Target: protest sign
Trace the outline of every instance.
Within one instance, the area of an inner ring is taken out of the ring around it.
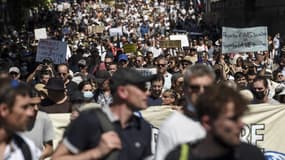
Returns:
[[[93,27],[95,29],[93,29],[95,33],[103,33],[103,32],[105,28],[106,27],[102,26],[97,25]]]
[[[71,7],[70,3],[66,2],[62,3],[63,5],[63,10],[66,10],[70,8]]]
[[[142,74],[144,76],[148,76],[157,74],[157,69],[155,68],[136,68],[136,70]]]
[[[222,53],[230,53],[247,52],[264,51],[268,50],[268,38],[267,27],[261,27],[241,28],[237,28],[223,27],[222,30]]]
[[[53,40],[40,40],[39,44],[37,48],[37,52],[36,59],[37,62],[42,62],[42,60],[48,57],[52,59],[54,64],[57,64],[64,63],[66,60],[67,44],[64,42]]]
[[[125,53],[132,53],[136,52],[137,48],[137,45],[135,44],[125,44],[123,47]]]
[[[118,27],[116,28],[111,28],[109,29],[109,33],[111,37],[119,35],[120,36],[124,35],[123,34],[122,29],[122,27]]]
[[[38,28],[40,29],[35,29],[34,32],[35,36],[35,40],[46,39],[47,39],[47,35],[46,28]]]
[[[179,48],[188,47],[189,47],[189,43],[187,35],[181,34],[179,35],[170,35],[170,40],[180,40],[181,42],[181,47]]]
[[[160,41],[160,47],[163,48],[181,48],[181,40],[164,40]]]
[[[63,10],[63,4],[58,4],[57,7],[57,11],[62,12]]]

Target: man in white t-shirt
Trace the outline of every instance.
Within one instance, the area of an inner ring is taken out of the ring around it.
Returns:
[[[166,155],[176,146],[183,143],[189,142],[193,142],[202,138],[205,136],[205,131],[204,129],[197,120],[195,107],[193,105],[196,101],[199,95],[204,92],[205,89],[214,83],[215,75],[211,68],[205,65],[201,64],[197,64],[187,68],[184,74],[184,85],[183,87],[185,99],[187,105],[183,107],[183,113],[175,112],[162,123],[160,129],[158,140],[156,155],[156,160],[164,160]]]

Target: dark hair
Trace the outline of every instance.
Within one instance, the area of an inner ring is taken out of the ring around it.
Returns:
[[[158,74],[158,76],[157,74],[153,80],[151,80],[151,84],[155,83],[153,82],[162,81],[163,82],[163,86],[165,82],[164,77],[163,75]]]
[[[243,77],[247,78],[246,77],[245,74],[242,72],[236,72],[234,76],[235,81]]]
[[[262,81],[264,86],[266,87],[264,88],[268,88],[268,82],[266,77],[261,76],[257,76],[254,80],[253,83],[254,83],[258,81]]]
[[[234,103],[234,110],[237,116],[242,116],[242,115],[247,109],[247,102],[241,94],[233,89],[224,85],[215,85],[206,90],[198,99],[196,105],[197,114],[200,121],[202,117],[203,116],[208,115],[212,120],[215,119],[224,112],[226,105],[231,102]]]
[[[0,88],[0,104],[6,104],[10,110],[14,106],[16,99],[16,98],[18,95],[23,96],[28,96],[31,94],[29,93],[31,89],[27,84],[23,83],[18,84],[16,87],[12,87],[11,85],[6,83],[6,85],[1,84]]]
[[[90,84],[92,86],[93,86],[91,82],[89,80],[85,80],[81,82],[80,82],[78,86],[79,91],[81,91],[85,85]]]

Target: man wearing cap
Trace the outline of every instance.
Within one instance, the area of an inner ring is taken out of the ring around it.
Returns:
[[[119,69],[120,68],[127,68],[129,63],[128,58],[129,57],[125,54],[120,54],[118,58]]]
[[[54,153],[53,158],[58,160],[63,159],[79,159],[83,160],[96,159],[102,159],[114,150],[119,150],[118,160],[139,160],[144,159],[151,155],[151,128],[149,123],[133,114],[134,111],[136,111],[147,108],[147,101],[146,82],[152,80],[154,76],[146,77],[142,76],[140,73],[132,69],[119,69],[112,77],[110,81],[110,86],[113,97],[113,102],[108,109],[106,108],[105,112],[116,130],[103,133],[102,132],[98,118],[94,116],[94,112],[86,111],[81,112],[78,118],[71,123],[67,132],[66,132],[62,142]]]
[[[47,89],[48,93],[48,98],[42,101],[42,105],[39,109],[47,113],[67,113],[71,112],[71,106],[69,102],[68,97],[66,94],[66,88],[65,88],[63,80],[60,78],[51,78],[45,87]]]
[[[9,75],[12,80],[19,80],[21,75],[20,73],[20,69],[17,67],[10,67],[9,70]]]

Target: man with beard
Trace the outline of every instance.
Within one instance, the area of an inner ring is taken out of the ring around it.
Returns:
[[[259,76],[255,78],[253,83],[252,90],[254,97],[253,103],[256,104],[266,103],[273,104],[281,104],[278,101],[268,96],[270,91],[268,86],[269,86],[267,79],[265,77],[261,77]]]
[[[162,105],[162,100],[161,95],[164,83],[164,77],[162,75],[158,75],[155,79],[151,81],[150,94],[148,97],[147,103],[148,101],[148,106],[157,106]]]
[[[196,143],[185,143],[180,145],[170,152],[165,160],[215,160],[265,160],[265,159],[261,151],[256,147],[252,145],[241,142],[239,136],[241,131],[243,127],[243,123],[241,120],[242,115],[247,109],[247,102],[238,92],[231,88],[224,86],[215,86],[205,91],[197,100],[196,107],[198,118],[201,124],[205,129],[207,133],[205,138]]]
[[[42,160],[50,156],[53,152],[53,143],[52,141],[54,137],[54,133],[53,126],[52,122],[47,114],[43,112],[38,110],[38,107],[41,101],[40,95],[39,94],[35,89],[31,89],[30,94],[31,99],[30,103],[30,107],[33,107],[35,113],[33,117],[31,122],[28,127],[28,131],[23,133],[23,135],[27,137],[34,142],[37,147],[42,151],[42,153],[40,157],[40,160]]]

